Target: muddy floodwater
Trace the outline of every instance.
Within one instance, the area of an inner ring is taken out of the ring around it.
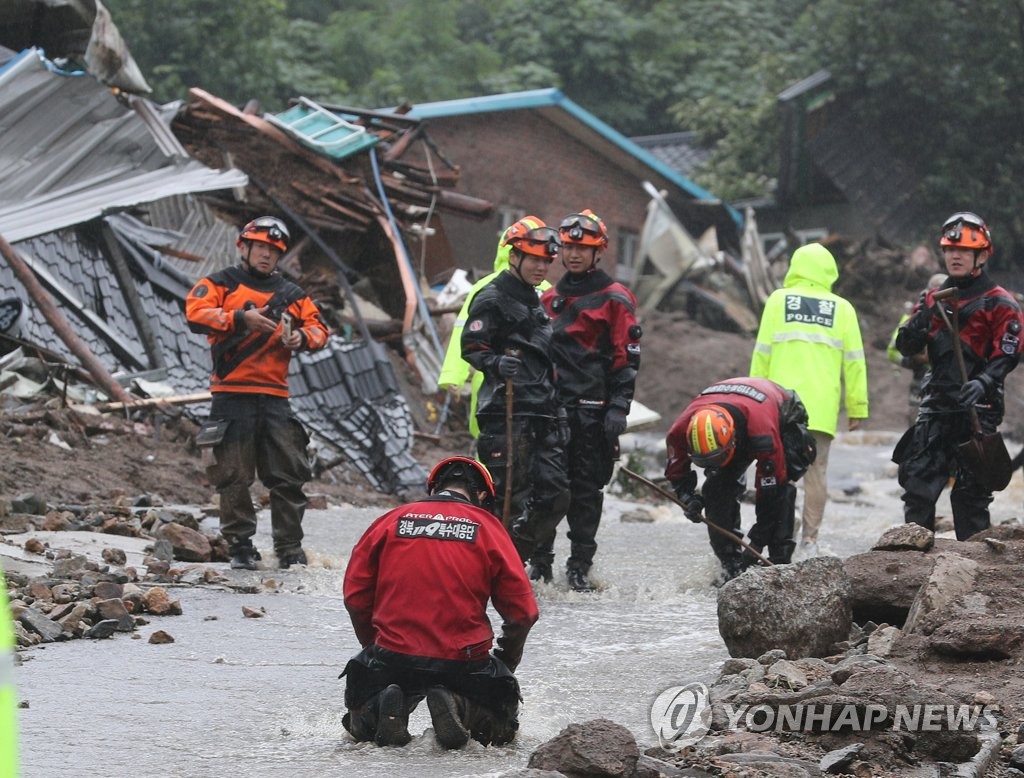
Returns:
[[[491,774],[526,765],[530,752],[571,723],[604,716],[631,729],[642,748],[657,743],[649,719],[651,703],[665,687],[697,681],[710,682],[728,655],[717,629],[713,560],[704,528],[689,523],[674,506],[644,505],[653,522],[622,521],[637,505],[609,496],[598,538],[600,546],[593,576],[602,589],[592,595],[569,592],[562,575],[536,589],[542,616],[530,635],[519,674],[524,697],[519,739],[508,748],[484,748],[473,742],[463,751],[444,752],[435,744],[425,703],[410,718],[413,742],[403,750],[353,743],[341,725],[343,682],[337,678],[347,659],[358,650],[340,595],[347,555],[364,528],[382,510],[339,507],[307,513],[306,527],[311,566],[293,571],[233,571],[218,565],[233,581],[252,585],[252,595],[214,588],[173,588],[170,594],[182,602],[183,617],[154,617],[132,637],[123,633],[105,641],[77,640],[29,649],[16,675],[20,700],[22,771],[24,778],[144,776],[203,778],[237,775],[252,778],[317,775],[450,777]],[[830,502],[821,533],[821,551],[844,557],[867,549],[885,528],[901,521],[899,491],[889,459],[893,436],[864,434],[841,437],[833,447],[830,465]],[[1019,514],[1023,490],[1019,474],[993,505],[994,521]],[[262,513],[257,547],[270,549],[269,518]],[[563,524],[556,546],[556,568],[564,563],[567,547]],[[176,640],[165,645],[148,644],[149,635],[161,628]],[[266,611],[261,618],[244,618],[242,606]],[[753,506],[743,505],[745,528],[753,521]]]

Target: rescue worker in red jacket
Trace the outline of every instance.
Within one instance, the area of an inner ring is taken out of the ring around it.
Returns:
[[[609,241],[605,223],[589,209],[565,217],[558,228],[562,244],[561,260],[567,271],[554,287],[545,292],[541,300],[552,321],[551,353],[555,368],[559,404],[566,409],[569,428],[567,453],[570,499],[566,517],[569,528],[570,554],[565,567],[568,584],[574,591],[590,591],[593,587],[588,575],[597,549],[596,536],[602,513],[604,487],[611,478],[613,465],[619,454],[618,438],[625,430],[639,366],[641,329],[636,320],[637,301],[631,291],[596,267]],[[552,581],[554,530],[545,545],[530,558],[530,579]]]
[[[426,498],[391,510],[372,523],[354,547],[344,576],[344,602],[363,650],[347,663],[344,725],[357,741],[373,740],[379,745],[404,745],[409,742],[408,716],[425,696],[437,741],[446,748],[460,748],[472,738],[485,745],[509,743],[517,734],[519,687],[513,674],[521,659],[527,635],[538,617],[538,607],[519,555],[502,524],[488,508],[496,495],[488,470],[476,460],[457,456],[439,461],[428,477]],[[491,652],[493,633],[487,614],[488,599],[504,622],[495,648]]]
[[[943,225],[939,242],[948,275],[939,290],[926,290],[898,332],[895,346],[903,356],[911,356],[926,348],[931,369],[923,384],[919,416],[897,445],[893,454],[903,495],[905,521],[934,529],[935,504],[952,473],[956,479],[950,497],[957,539],[964,540],[990,525],[991,492],[982,486],[961,457],[957,447],[971,437],[968,407],[975,406],[983,432],[995,432],[1004,414],[1004,379],[1018,364],[1021,354],[1021,335],[1024,319],[1014,296],[989,278],[986,269],[993,247],[990,231],[978,214],[959,211],[948,218]],[[964,384],[952,348],[952,335],[935,308],[944,304],[947,312],[958,311],[961,345],[968,378]],[[958,289],[958,297],[935,301],[935,292],[950,288]]]
[[[755,460],[755,522],[749,533],[748,544],[759,552],[768,546],[768,559],[774,564],[790,563],[795,544],[795,483],[815,459],[814,437],[807,431],[807,412],[796,393],[764,378],[739,377],[721,381],[703,390],[683,411],[671,426],[666,439],[668,460],[665,473],[691,521],[699,522],[706,507],[706,521],[742,537],[740,501],[746,487],[746,469]],[[721,563],[723,580],[731,580],[755,561],[740,545],[708,527],[710,545]],[[697,491],[697,476],[690,463],[706,470],[702,491]]]
[[[307,451],[308,434],[290,409],[287,375],[291,356],[298,351],[319,349],[327,344],[329,335],[316,305],[303,290],[275,270],[281,256],[288,248],[289,232],[278,218],[265,216],[246,223],[237,240],[242,262],[197,281],[186,299],[186,315],[191,331],[209,336],[213,366],[210,387],[213,396],[209,418],[197,437],[197,443],[209,453],[208,477],[219,493],[220,529],[228,544],[232,569],[256,569],[260,555],[251,542],[258,525],[249,489],[257,473],[269,491],[273,541],[279,567],[308,563],[301,544],[303,538],[302,521],[307,502],[302,486],[312,477]]]
[[[559,423],[559,409],[552,361],[550,354],[551,324],[534,288],[546,278],[548,268],[560,252],[559,233],[534,216],[526,216],[507,229],[504,242],[511,246],[508,268],[475,295],[461,339],[463,359],[485,376],[478,395],[477,416],[479,424],[478,457],[492,473],[499,498],[504,494],[507,478],[512,480],[510,515],[503,517],[524,563],[550,536],[566,511],[569,495],[565,456],[566,432]],[[513,386],[512,441],[506,439],[506,383],[510,379]],[[506,466],[510,446],[512,451],[512,474]]]

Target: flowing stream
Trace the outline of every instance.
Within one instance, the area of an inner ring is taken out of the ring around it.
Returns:
[[[232,774],[253,778],[280,776],[482,776],[525,765],[531,751],[569,724],[603,716],[630,728],[643,748],[657,743],[649,719],[650,704],[664,688],[696,681],[712,682],[727,654],[717,629],[714,562],[704,529],[688,522],[674,505],[643,505],[653,522],[622,521],[638,505],[609,496],[599,537],[600,548],[593,576],[602,589],[594,594],[570,593],[558,571],[553,584],[536,588],[542,616],[529,637],[519,675],[524,697],[519,738],[510,748],[484,748],[473,742],[464,750],[446,753],[434,742],[425,703],[410,718],[413,743],[403,749],[353,743],[341,725],[343,683],[337,675],[358,647],[340,597],[347,554],[367,524],[383,510],[343,507],[307,513],[306,525],[310,567],[293,571],[227,571],[233,579],[253,584],[252,595],[213,588],[173,588],[170,595],[182,602],[183,617],[154,617],[132,637],[122,633],[107,641],[77,640],[31,649],[16,673],[19,696],[28,706],[20,711],[23,777],[145,776],[211,778]],[[834,444],[830,464],[830,501],[822,531],[821,551],[843,557],[868,549],[884,529],[902,520],[893,466],[888,462],[893,436],[847,435]],[[1018,475],[992,506],[995,522],[1019,513],[1023,489]],[[256,545],[269,549],[269,517],[263,513]],[[174,644],[152,645],[146,641],[157,628],[172,634]],[[568,546],[562,526],[556,547],[556,570],[564,561]],[[242,606],[266,610],[262,618],[244,618]],[[744,527],[752,521],[753,506],[744,504]]]

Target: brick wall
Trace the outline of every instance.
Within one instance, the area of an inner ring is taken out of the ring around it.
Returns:
[[[641,185],[642,178],[616,165],[537,112],[524,110],[431,119],[426,122],[426,131],[445,155],[462,169],[458,191],[493,202],[497,208],[512,208],[524,214],[532,214],[556,226],[565,215],[590,207],[606,221],[611,240],[601,267],[614,276],[618,236],[623,229],[639,234],[645,221],[648,198]],[[498,236],[505,226],[497,213],[483,222],[447,213],[441,215],[457,266],[489,270],[493,262]],[[561,264],[556,262],[549,277],[553,280],[561,275]]]

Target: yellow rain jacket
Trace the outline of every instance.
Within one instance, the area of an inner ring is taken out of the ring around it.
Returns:
[[[18,774],[17,721],[16,711],[17,703],[14,681],[14,651],[15,643],[12,618],[7,597],[7,586],[2,571],[0,571],[0,776],[12,778]]]
[[[455,320],[438,380],[438,384],[440,388],[462,387],[472,376],[469,415],[469,431],[474,438],[479,436],[479,428],[476,415],[478,392],[484,378],[483,374],[473,370],[469,363],[462,359],[461,348],[461,337],[470,307],[477,293],[489,284],[502,272],[508,268],[511,246],[502,245],[500,240],[493,266],[493,272],[477,281],[471,288]],[[545,280],[537,287],[538,295],[552,286]]]
[[[862,339],[856,312],[847,300],[830,291],[839,275],[834,256],[821,244],[804,245],[794,252],[783,286],[770,295],[765,305],[751,362],[750,376],[767,378],[798,393],[808,412],[810,430],[835,436],[843,384],[845,384],[845,407],[848,419],[868,418],[867,374]]]

